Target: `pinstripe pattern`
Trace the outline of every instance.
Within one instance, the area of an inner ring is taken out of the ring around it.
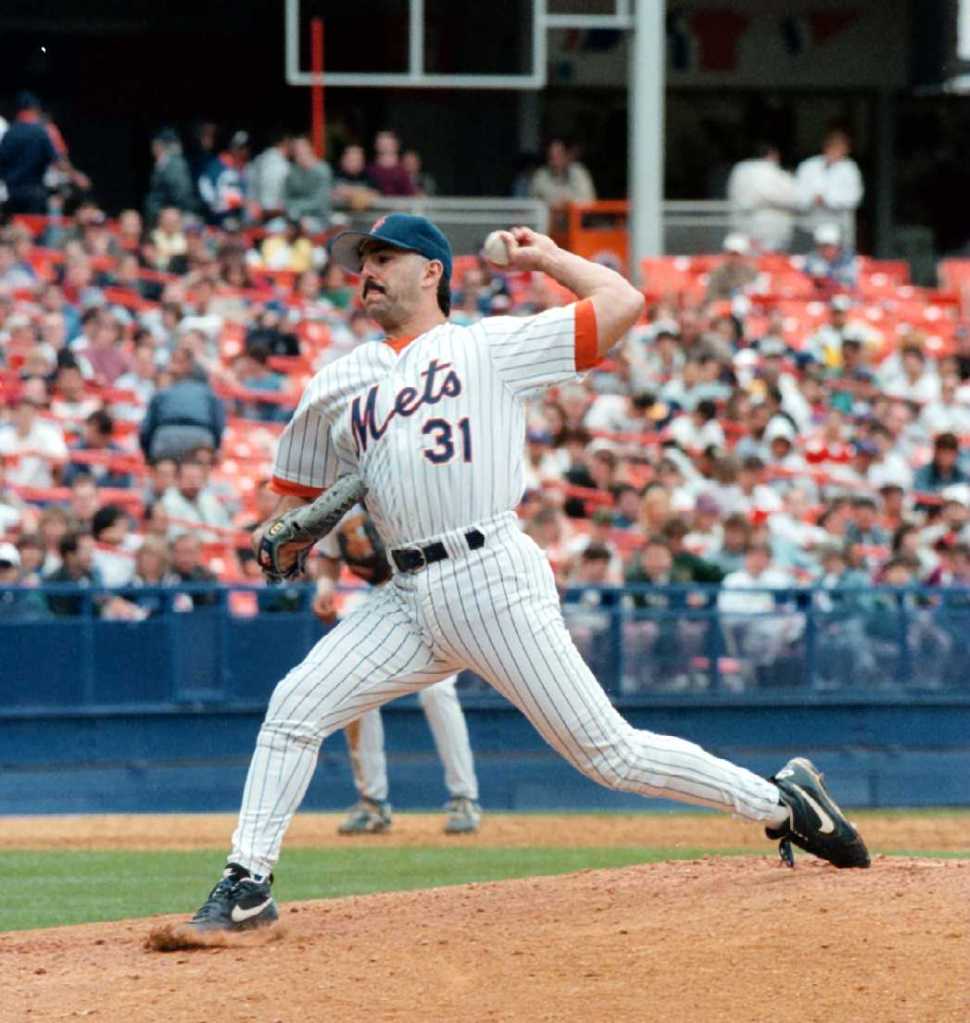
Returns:
[[[370,487],[366,505],[388,547],[440,539],[450,558],[377,588],[285,677],[274,692],[249,771],[231,859],[258,873],[269,873],[278,856],[283,835],[307,788],[322,739],[367,711],[405,693],[419,691],[464,666],[474,669],[527,716],[546,741],[574,766],[601,785],[735,812],[754,821],[781,818],[775,785],[684,740],[634,729],[617,713],[574,646],[565,627],[551,570],[540,549],[520,532],[513,510],[523,490],[524,401],[542,388],[575,377],[575,314],[570,306],[526,319],[496,317],[467,328],[443,323],[396,353],[387,345],[367,344],[327,367],[310,384],[278,447],[276,475],[302,485],[324,487],[341,473],[356,467]],[[429,418],[455,424],[453,458],[428,460],[441,450],[425,429]],[[462,458],[460,420],[469,420],[473,448],[470,462]],[[473,525],[485,535],[485,547],[470,552],[462,536]]]

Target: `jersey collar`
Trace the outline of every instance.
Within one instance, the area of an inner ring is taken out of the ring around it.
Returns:
[[[385,343],[396,353],[399,353],[412,342],[416,339],[417,335],[389,338],[385,339]]]

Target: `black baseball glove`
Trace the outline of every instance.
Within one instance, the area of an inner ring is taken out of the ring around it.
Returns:
[[[332,531],[347,511],[363,499],[368,489],[359,476],[351,474],[340,478],[311,504],[291,510],[271,521],[263,531],[257,551],[257,558],[264,575],[271,581],[292,579],[302,574],[309,551],[316,542]]]

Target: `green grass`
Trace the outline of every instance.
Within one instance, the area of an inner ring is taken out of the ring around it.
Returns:
[[[161,913],[191,913],[197,908],[223,868],[223,850],[146,852],[136,851],[44,851],[2,853],[0,863],[5,880],[5,895],[0,907],[0,931],[123,919]],[[692,858],[707,854],[706,850],[639,848],[476,848],[460,849],[411,847],[380,849],[295,849],[284,852],[273,891],[281,901],[330,898],[349,895],[565,873],[588,868],[606,868],[678,858]]]
[[[0,865],[6,882],[4,899],[0,905],[0,931],[17,930],[140,917],[161,913],[193,913],[223,868],[224,851],[206,849],[194,851],[18,851],[0,854]],[[338,849],[295,849],[284,852],[274,891],[283,902],[566,873],[589,868],[613,868],[642,863],[716,855],[752,854],[750,849],[733,849],[632,847],[552,848],[354,848]],[[893,852],[897,855],[960,857],[961,853]]]

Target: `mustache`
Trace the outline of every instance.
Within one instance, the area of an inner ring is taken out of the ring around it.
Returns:
[[[386,289],[375,281],[369,278],[365,283],[363,288],[362,297],[366,297],[371,290],[376,291],[381,294],[386,294]]]

